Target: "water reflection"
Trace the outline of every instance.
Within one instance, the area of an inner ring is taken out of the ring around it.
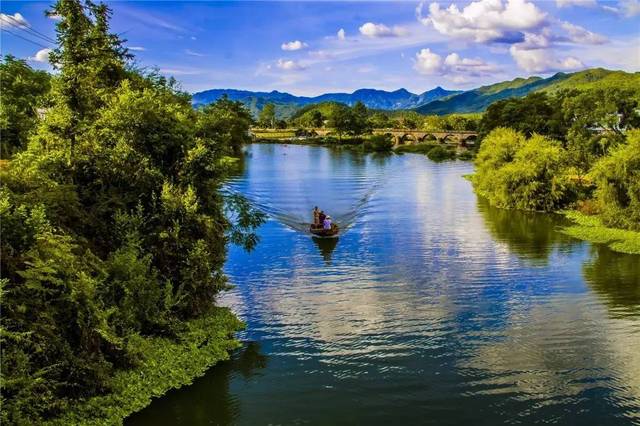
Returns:
[[[229,361],[219,363],[187,388],[188,392],[181,389],[171,391],[163,397],[161,404],[155,404],[128,418],[125,422],[126,426],[145,425],[187,425],[192,426],[216,424],[225,425],[235,423],[241,412],[241,403],[233,393],[231,383],[241,377],[246,384],[254,380],[261,370],[267,367],[268,357],[261,352],[261,347],[259,342],[252,341],[244,343],[243,347],[233,353]]]
[[[523,211],[502,209],[491,206],[486,198],[478,197],[477,202],[478,210],[484,218],[487,228],[497,241],[506,243],[511,251],[533,264],[540,265],[546,265],[552,252],[556,249],[569,249],[572,245],[581,244],[576,240],[557,232],[557,227],[564,223],[564,218],[558,215]]]
[[[327,265],[331,265],[331,257],[333,252],[338,244],[339,238],[323,238],[313,237],[312,239],[318,248],[324,260]]]
[[[611,314],[617,316],[640,315],[640,256],[613,252],[606,247],[597,245],[592,248],[592,258],[583,265],[583,272],[585,279],[598,295],[602,297],[610,307]]]

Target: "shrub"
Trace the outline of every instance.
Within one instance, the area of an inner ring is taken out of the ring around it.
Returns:
[[[610,155],[601,159],[594,167],[592,174],[597,186],[596,197],[602,210],[603,221],[608,225],[634,230],[640,230],[640,129],[627,132],[627,143],[611,151]]]
[[[394,145],[393,139],[390,134],[381,134],[379,135],[374,135],[365,140],[363,144],[363,150],[366,152],[387,152],[391,151]]]
[[[454,159],[456,155],[454,149],[449,149],[439,145],[437,145],[428,151],[426,155],[431,160],[437,162],[449,160]]]
[[[566,206],[574,200],[577,192],[575,184],[570,178],[571,171],[567,169],[568,155],[559,142],[536,135],[527,140],[523,134],[507,129],[496,129],[488,135],[480,149],[476,161],[477,169],[473,179],[474,184],[480,193],[487,197],[491,204],[501,207],[531,210],[552,211]]]

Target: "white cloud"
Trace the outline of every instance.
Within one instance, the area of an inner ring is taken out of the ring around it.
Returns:
[[[425,75],[429,75],[440,74],[443,72],[443,62],[441,56],[433,52],[428,48],[419,51],[416,55],[414,68],[420,73]]]
[[[617,7],[605,5],[603,9],[617,14],[623,17],[631,18],[640,14],[640,0],[619,0]]]
[[[367,22],[360,27],[359,31],[362,35],[373,38],[386,37],[396,37],[406,35],[409,33],[405,28],[399,26],[395,26],[391,28],[381,23],[377,23]]]
[[[457,83],[465,83],[469,81],[469,77],[480,77],[489,75],[498,71],[497,66],[485,62],[479,59],[462,58],[458,53],[451,53],[443,60],[439,54],[432,52],[429,48],[425,48],[416,53],[414,67],[420,74],[427,75],[441,75],[450,80]]]
[[[566,31],[568,41],[575,43],[582,44],[602,44],[607,42],[607,38],[599,34],[591,32],[580,26],[572,24],[568,22],[564,21],[560,25],[562,29]]]
[[[0,28],[21,28],[30,27],[29,23],[20,13],[16,13],[13,15],[8,15],[0,12]]]
[[[559,8],[575,6],[580,7],[594,7],[598,6],[596,0],[556,0],[556,6]]]
[[[52,51],[52,49],[48,48],[44,48],[40,50],[34,55],[35,56],[28,58],[31,60],[37,62],[45,63],[49,63],[49,55]]]
[[[135,51],[145,51],[146,49],[144,47],[140,46],[132,46],[128,47],[128,50]]]
[[[159,71],[160,73],[170,75],[177,76],[198,75],[203,74],[205,70],[194,68],[161,68]]]
[[[303,69],[307,68],[298,62],[292,60],[288,60],[280,59],[277,62],[277,67],[283,70],[288,71],[292,71],[305,70]]]
[[[523,47],[524,43],[511,45],[510,52],[516,63],[520,68],[528,72],[545,73],[559,71],[572,71],[584,68],[584,64],[577,58],[570,56],[560,59],[556,58],[551,50],[542,48],[529,48]]]
[[[441,9],[439,3],[431,3],[429,7],[429,13],[428,17],[423,17],[423,4],[419,5],[416,11],[419,20],[425,25],[432,25],[438,32],[449,36],[471,40],[481,43],[495,41],[512,41],[520,37],[522,31],[531,31],[542,27],[546,24],[547,15],[534,4],[525,0],[498,0],[477,0],[460,10],[456,4],[451,4],[447,9]]]
[[[345,30],[342,28],[337,32],[337,36],[339,40],[345,40],[346,36]]]
[[[303,49],[309,46],[308,45],[308,44],[299,40],[289,42],[281,44],[281,49],[287,51],[294,51]]]
[[[192,50],[190,49],[186,49],[185,52],[187,55],[197,57],[205,57],[206,55]]]

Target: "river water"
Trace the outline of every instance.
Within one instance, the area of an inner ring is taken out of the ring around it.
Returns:
[[[553,215],[498,210],[476,196],[464,175],[474,171],[470,162],[433,163],[423,155],[380,156],[294,145],[252,145],[247,148],[243,172],[229,183],[229,191],[240,192],[271,217],[259,230],[261,242],[251,254],[232,246],[225,270],[237,288],[221,296],[218,303],[231,307],[248,325],[240,337],[245,344],[230,361],[217,365],[187,388],[172,391],[126,421],[129,425],[292,424],[348,425],[545,423],[610,425],[640,423],[640,256],[625,255],[567,237],[557,231],[563,220]],[[313,239],[305,230],[315,204],[326,210],[344,230],[338,239]]]

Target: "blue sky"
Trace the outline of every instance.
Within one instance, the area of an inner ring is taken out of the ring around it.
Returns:
[[[265,91],[278,90],[301,95],[313,95],[334,91],[351,91],[364,87],[394,90],[403,87],[415,93],[438,87],[464,89],[522,76],[550,74],[599,66],[630,71],[640,71],[640,0],[478,0],[472,1],[382,2],[231,2],[130,2],[126,1],[108,2],[113,11],[112,29],[126,38],[139,66],[159,68],[162,73],[175,76],[185,89],[192,92],[212,88],[234,88]],[[44,16],[48,3],[2,1],[2,53],[28,59],[32,66],[50,70],[46,53],[53,45],[30,30],[36,31],[48,37],[55,38],[55,21]]]

